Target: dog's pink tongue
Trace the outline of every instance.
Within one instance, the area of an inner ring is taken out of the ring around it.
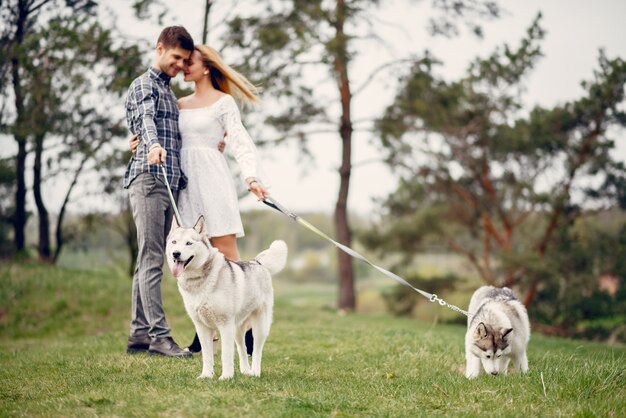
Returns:
[[[172,269],[172,273],[175,278],[177,278],[183,273],[184,269],[184,263],[179,261],[175,261]]]

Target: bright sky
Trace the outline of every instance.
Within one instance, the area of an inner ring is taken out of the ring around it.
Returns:
[[[537,13],[543,12],[543,27],[548,31],[542,46],[545,55],[528,81],[527,106],[538,104],[546,106],[577,98],[582,94],[581,81],[592,77],[592,70],[596,68],[599,48],[604,48],[608,56],[626,58],[626,26],[623,22],[626,11],[626,0],[549,0],[501,1],[507,12],[500,20],[484,24],[485,39],[479,40],[465,33],[455,39],[431,38],[426,31],[429,1],[392,0],[381,2],[377,32],[389,42],[386,46],[369,42],[366,53],[362,53],[350,71],[354,90],[366,79],[371,70],[384,62],[428,49],[445,64],[439,69],[445,77],[454,78],[462,75],[469,62],[478,55],[485,56],[492,52],[495,46],[505,43],[515,46]],[[314,168],[304,173],[298,160],[298,152],[295,147],[261,151],[261,157],[273,197],[295,213],[314,210],[333,212],[339,186],[340,143],[338,135],[320,135],[312,138],[312,149],[317,162]],[[382,198],[395,189],[395,181],[388,168],[380,162],[371,162],[379,159],[379,152],[371,133],[358,132],[354,134],[353,163],[357,165],[353,171],[349,201],[349,209],[365,216],[376,208],[371,199]],[[376,117],[394,96],[383,76],[379,77],[355,102],[352,110],[355,120]],[[135,21],[125,0],[110,1],[111,8],[118,12],[117,25],[130,39],[155,41],[161,28],[157,25]],[[164,25],[183,24],[197,40],[201,38],[204,0],[184,0],[177,3],[180,7],[164,19]],[[211,25],[223,19],[233,1],[217,0],[213,9]],[[60,206],[62,197],[49,189],[45,198],[51,211],[56,212]],[[242,209],[257,208],[261,205],[251,197],[241,201]],[[626,161],[626,137],[622,136],[618,142],[620,158]],[[86,200],[69,209],[84,210],[91,206]],[[208,42],[220,49],[216,33],[212,33]],[[151,55],[141,58],[148,66],[151,61]],[[363,166],[357,163],[371,161]],[[10,142],[4,137],[1,142]]]

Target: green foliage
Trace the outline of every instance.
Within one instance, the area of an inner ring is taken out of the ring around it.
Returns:
[[[434,250],[441,250],[447,247],[443,244],[437,237],[451,226],[442,215],[446,206],[433,199],[433,195],[428,195],[422,184],[401,178],[397,190],[384,200],[385,214],[381,220],[366,230],[359,230],[358,236],[365,246],[376,251],[382,256],[390,254],[401,254],[403,264],[411,261],[414,255],[427,248]]]
[[[489,20],[500,18],[501,10],[497,2],[488,0],[470,1],[440,0],[435,0],[432,2],[434,9],[438,11],[430,20],[428,28],[431,33],[435,35],[440,35],[448,37],[456,36],[460,34],[459,23],[464,24],[469,31],[478,37],[483,37],[483,32],[479,22]]]
[[[328,63],[327,51],[324,50],[324,42],[333,35],[330,31],[331,12],[319,1],[303,1],[296,0],[277,4],[273,2],[263,2],[263,13],[255,13],[250,16],[236,16],[228,22],[229,30],[225,44],[244,53],[238,69],[263,88],[265,94],[279,101],[285,113],[268,115],[266,122],[282,133],[281,140],[286,138],[298,128],[328,120],[324,106],[320,105],[313,92],[313,87],[304,84],[301,75],[305,67],[317,67],[322,71],[327,71],[322,67]],[[300,137],[301,141],[306,141],[306,137]]]
[[[162,0],[135,0],[131,3],[136,15],[139,19],[148,19],[152,17],[155,12],[156,16],[156,19],[159,25],[163,25],[163,21],[168,11],[168,10],[165,4]]]
[[[585,271],[587,282],[599,274],[585,267],[585,260],[601,260],[589,248],[574,258],[559,237],[581,216],[592,216],[586,207],[623,207],[626,170],[610,154],[616,148],[613,136],[624,127],[624,85],[626,81],[626,63],[620,58],[608,59],[601,50],[593,80],[583,83],[587,93],[579,99],[549,108],[536,107],[524,115],[522,97],[525,81],[541,56],[541,42],[545,33],[538,15],[516,49],[505,45],[486,58],[476,60],[469,66],[466,76],[452,81],[445,80],[436,74],[437,60],[427,53],[402,79],[395,99],[377,125],[389,164],[402,178],[397,191],[381,203],[383,214],[377,227],[366,238],[372,246],[386,246],[382,251],[402,253],[408,259],[415,253],[444,245],[467,258],[485,282],[489,284],[515,286],[527,291],[529,302],[538,288],[571,276],[576,271]],[[609,273],[624,277],[613,264]],[[593,190],[587,185],[603,183],[605,187]],[[566,269],[568,259],[577,266]],[[577,285],[570,290],[580,292],[581,286]],[[607,252],[616,259],[617,253]]]
[[[420,416],[449,415],[476,416],[619,416],[623,413],[626,349],[533,335],[528,349],[530,374],[480,378],[470,382],[463,376],[464,364],[463,338],[465,326],[420,323],[406,318],[357,314],[340,316],[329,310],[314,309],[300,303],[309,296],[302,288],[299,299],[286,298],[281,274],[275,281],[277,299],[272,330],[264,351],[262,378],[239,376],[228,382],[196,379],[201,369],[200,355],[186,361],[141,355],[131,356],[124,352],[128,327],[131,285],[125,275],[110,271],[90,272],[39,265],[1,264],[0,276],[9,280],[0,281],[0,381],[0,415],[111,416],[206,416],[235,417]],[[165,307],[176,341],[190,342],[194,328],[185,313],[173,279],[167,276],[163,283]],[[219,354],[215,360],[218,373],[221,367]]]
[[[550,261],[547,267],[551,276],[539,290],[536,301],[530,313],[533,320],[557,329],[562,333],[583,338],[626,341],[626,288],[625,284],[626,266],[623,255],[626,251],[626,215],[618,211],[600,213],[598,216],[582,218],[561,229],[547,257]],[[602,281],[615,281],[615,291],[600,287]]]
[[[119,96],[139,71],[136,57],[141,53],[137,47],[120,45],[110,30],[101,27],[93,15],[78,15],[66,16],[63,11],[31,32],[20,47],[21,53],[20,57],[24,71],[22,77],[25,95],[26,113],[36,121],[46,122],[28,127],[27,134],[32,135],[36,126],[42,133],[64,136],[73,152],[90,150],[95,139],[100,139],[108,130],[117,136],[122,133],[118,121],[111,120],[107,110],[100,107],[113,97],[119,100]],[[89,97],[96,94],[101,97],[95,104]]]

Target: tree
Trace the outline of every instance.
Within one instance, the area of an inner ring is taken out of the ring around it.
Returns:
[[[104,185],[104,192],[108,195],[113,197],[118,204],[120,209],[118,214],[111,217],[105,217],[104,220],[107,221],[109,228],[120,236],[125,244],[128,251],[129,270],[127,271],[132,279],[135,269],[138,250],[137,233],[129,200],[125,190],[120,187],[123,181],[124,172],[120,168],[125,166],[131,157],[131,153],[130,149],[118,149],[111,153],[103,160],[99,161],[97,169],[101,176],[99,183]]]
[[[500,47],[488,58],[474,60],[463,79],[449,82],[435,76],[436,59],[427,54],[405,75],[394,100],[377,125],[390,164],[403,178],[398,190],[384,202],[385,216],[379,227],[368,235],[370,244],[387,245],[386,250],[411,254],[434,242],[444,243],[448,248],[465,256],[487,284],[517,286],[526,289],[525,304],[531,304],[539,285],[559,276],[551,262],[547,252],[562,228],[582,214],[588,205],[614,205],[624,194],[623,186],[626,170],[609,155],[614,146],[611,136],[612,128],[625,126],[626,118],[623,110],[626,64],[621,58],[609,59],[601,52],[594,80],[583,84],[587,91],[586,96],[550,109],[536,107],[525,115],[521,99],[525,78],[541,55],[540,44],[544,33],[538,16],[517,48]],[[586,185],[594,182],[607,184],[603,193],[591,192]]]
[[[25,166],[27,152],[26,148],[27,136],[25,132],[27,115],[24,108],[25,97],[22,91],[20,49],[29,29],[34,25],[41,9],[46,2],[36,5],[34,1],[18,0],[0,3],[0,16],[5,23],[1,34],[3,63],[2,67],[3,73],[0,77],[3,81],[1,85],[3,92],[2,114],[3,126],[6,122],[5,112],[7,96],[6,91],[9,83],[5,81],[10,80],[14,99],[16,115],[15,120],[10,129],[18,145],[18,152],[16,158],[16,175],[15,212],[13,216],[15,249],[19,252],[23,251],[25,247],[26,203]],[[10,72],[9,76],[4,72]]]
[[[97,3],[90,1],[68,1],[64,3],[51,0],[36,1],[15,1],[2,4],[0,13],[8,18],[9,25],[2,34],[7,41],[3,46],[11,58],[11,77],[4,70],[0,79],[11,79],[15,107],[8,110],[4,100],[2,120],[8,120],[5,114],[14,109],[15,117],[9,129],[18,143],[16,162],[17,189],[14,221],[16,250],[21,251],[24,247],[23,229],[26,221],[24,173],[28,142],[32,143],[34,155],[33,178],[33,191],[39,219],[39,254],[41,259],[56,261],[63,246],[62,224],[66,208],[75,185],[91,159],[102,158],[103,147],[116,135],[123,135],[119,121],[110,116],[110,109],[106,106],[107,98],[118,96],[137,70],[139,50],[135,47],[126,47],[114,37],[113,32],[102,27],[98,24]],[[57,218],[55,252],[51,253],[49,215],[41,193],[43,183],[55,173],[70,173],[72,180]],[[48,175],[44,175],[43,158],[47,148],[56,148],[55,153],[48,153]]]
[[[353,109],[356,104],[355,98],[365,85],[355,89],[351,81],[351,70],[358,52],[355,44],[357,40],[378,39],[373,27],[375,9],[382,2],[371,0],[350,1],[338,0],[333,2],[292,0],[283,2],[265,1],[250,7],[248,16],[239,15],[229,21],[230,30],[226,35],[226,45],[234,48],[242,54],[240,69],[263,86],[266,95],[284,113],[268,115],[265,122],[280,133],[274,144],[290,139],[298,140],[304,154],[308,154],[307,141],[310,136],[320,133],[336,133],[341,143],[340,184],[334,215],[337,240],[347,246],[351,246],[352,236],[348,214],[348,200],[352,170],[352,142],[354,130]],[[439,0],[432,3],[441,13],[430,22],[433,32],[454,36],[458,22],[467,22],[475,33],[480,34],[479,26],[475,22],[498,16],[499,10],[494,1],[453,1]],[[350,310],[355,308],[353,269],[351,257],[338,250],[339,288],[338,308]],[[325,88],[309,78],[303,77],[303,73],[329,73],[335,97],[329,103],[320,92]],[[372,79],[375,74],[398,63],[394,61],[373,70]],[[328,109],[334,105],[339,108],[339,116],[333,115]],[[407,58],[398,62],[406,64]]]
[[[10,165],[10,161],[0,160],[0,260],[10,254],[12,246],[9,236],[9,231],[12,225],[11,218],[13,211],[12,205],[13,201],[15,181],[15,169]]]

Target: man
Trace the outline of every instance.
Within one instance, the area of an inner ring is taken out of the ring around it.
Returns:
[[[191,353],[182,350],[173,339],[163,311],[161,291],[162,268],[164,261],[165,240],[171,226],[173,210],[159,164],[164,164],[174,200],[187,183],[186,178],[180,169],[179,149],[180,141],[177,100],[170,87],[170,79],[183,69],[194,48],[193,40],[185,28],[178,26],[164,28],[158,39],[152,66],[143,74],[133,81],[129,88],[126,103],[126,115],[130,132],[138,135],[140,143],[127,168],[124,179],[124,187],[129,190],[130,201],[137,230],[138,246],[138,256],[132,284],[132,311],[127,353],[147,351],[152,354],[176,357],[191,357]]]

